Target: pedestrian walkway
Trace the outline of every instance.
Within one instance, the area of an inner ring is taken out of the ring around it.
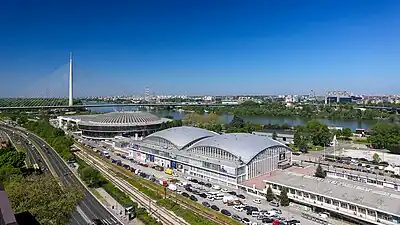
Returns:
[[[108,209],[120,218],[122,222],[126,225],[143,225],[141,222],[136,219],[129,221],[127,216],[125,216],[124,211],[124,207],[121,205],[111,196],[102,188],[96,188],[95,191],[97,191],[102,198],[100,200]]]

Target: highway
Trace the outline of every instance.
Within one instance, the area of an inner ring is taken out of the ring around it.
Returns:
[[[95,199],[94,197],[73,174],[65,163],[58,155],[45,141],[30,133],[26,136],[15,130],[13,135],[11,131],[4,129],[7,133],[13,137],[20,136],[16,139],[22,140],[21,143],[27,153],[28,158],[33,163],[37,163],[48,171],[50,169],[45,165],[45,161],[36,148],[29,145],[28,141],[35,142],[47,159],[54,171],[57,179],[62,183],[60,184],[67,186],[74,185],[84,191],[84,197],[79,203],[76,211],[72,215],[70,225],[86,225],[91,220],[96,218],[101,220],[106,225],[111,225],[122,224]]]

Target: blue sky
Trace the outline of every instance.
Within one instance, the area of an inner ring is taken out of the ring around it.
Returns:
[[[68,52],[73,51],[75,63],[75,92],[77,96],[95,95],[142,94],[147,86],[156,94],[297,94],[305,94],[314,89],[319,95],[328,90],[346,90],[358,93],[398,93],[400,80],[400,0],[322,0],[239,1],[185,0],[163,1],[75,1],[38,1],[4,0],[0,10],[0,96],[67,96]]]

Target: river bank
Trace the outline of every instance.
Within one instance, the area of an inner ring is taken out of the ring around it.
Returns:
[[[239,116],[244,120],[251,123],[266,124],[287,124],[290,126],[296,126],[305,124],[312,119],[310,118],[288,117],[259,116]],[[319,119],[315,119],[329,126],[334,127],[339,127],[350,128],[353,132],[357,129],[370,129],[375,124],[383,121],[371,120],[341,120]],[[141,110],[147,110],[152,113],[158,116],[163,117],[171,117],[174,119],[184,119],[190,112],[174,110],[161,110],[146,108],[141,108]],[[105,113],[115,111],[124,111],[139,110],[139,107],[129,106],[124,107],[113,107],[91,108],[87,109],[93,112]],[[219,115],[219,120],[223,123],[228,123],[233,119],[233,115],[228,114]]]

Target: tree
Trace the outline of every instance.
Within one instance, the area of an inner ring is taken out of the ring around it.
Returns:
[[[47,225],[53,225],[66,224],[69,222],[72,213],[76,208],[78,201],[84,196],[80,189],[73,187],[69,187],[61,188],[54,178],[48,175],[34,175],[25,178],[13,179],[6,187],[7,194],[15,213],[19,213],[28,211],[37,219],[40,224]]]
[[[280,202],[281,206],[289,206],[290,201],[287,195],[287,188],[285,187],[283,187],[280,194]]]
[[[273,201],[275,196],[274,195],[273,191],[272,190],[271,185],[270,185],[267,190],[267,194],[266,197],[268,202]]]
[[[106,181],[100,173],[100,172],[96,170],[91,167],[87,166],[82,169],[79,170],[79,173],[82,179],[87,183],[89,187],[97,188],[102,186]]]
[[[378,153],[375,152],[373,155],[373,157],[372,157],[374,162],[377,163],[378,163],[382,160],[381,159]]]
[[[345,138],[350,138],[353,134],[353,133],[350,128],[344,128],[342,131],[342,136],[347,137]]]
[[[328,127],[324,124],[318,121],[308,121],[306,125],[306,131],[310,134],[311,138],[311,142],[315,145],[323,146],[327,145],[331,142],[331,138],[332,136]]]
[[[235,115],[234,115],[230,123],[229,124],[230,127],[239,128],[243,128],[245,124],[245,121],[241,118]]]
[[[323,169],[320,163],[317,168],[314,176],[320,178],[324,178],[326,177],[326,173]]]
[[[372,128],[371,136],[368,139],[374,148],[379,149],[387,149],[396,154],[400,154],[400,125],[396,124],[389,124],[391,123],[385,124],[381,123],[379,124],[375,124]]]
[[[297,128],[294,135],[294,144],[301,152],[306,153],[308,152],[308,148],[309,138],[308,134],[306,134],[303,130],[303,128]]]
[[[275,140],[277,140],[278,135],[277,134],[274,130],[272,134],[272,139]]]

